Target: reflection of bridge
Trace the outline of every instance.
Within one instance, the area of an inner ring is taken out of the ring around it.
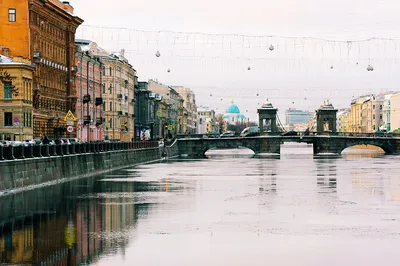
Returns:
[[[396,154],[400,153],[400,138],[389,135],[362,134],[334,133],[323,133],[319,135],[315,133],[307,136],[302,135],[286,136],[273,134],[264,136],[252,137],[215,138],[208,138],[206,135],[201,137],[199,136],[195,137],[179,138],[177,142],[180,154],[186,154],[193,157],[204,157],[205,152],[211,149],[221,149],[243,147],[250,149],[256,154],[265,153],[269,153],[280,154],[280,144],[287,142],[292,142],[313,144],[314,154],[328,153],[339,154],[345,149],[352,146],[361,145],[371,145],[379,147],[387,154]]]

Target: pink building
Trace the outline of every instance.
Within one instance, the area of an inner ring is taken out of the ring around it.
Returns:
[[[102,93],[103,86],[102,83],[102,78],[103,64],[99,58],[99,57],[92,55],[85,45],[78,46],[75,58],[75,64],[77,73],[75,78],[77,95],[76,116],[77,114],[77,137],[80,142],[102,140],[104,139],[102,111],[103,104]]]

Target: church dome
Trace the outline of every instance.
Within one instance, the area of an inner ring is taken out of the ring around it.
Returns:
[[[240,114],[238,118],[239,119],[245,119],[246,117],[242,114]]]
[[[240,110],[238,106],[234,104],[231,105],[227,108],[226,113],[231,114],[240,114]]]

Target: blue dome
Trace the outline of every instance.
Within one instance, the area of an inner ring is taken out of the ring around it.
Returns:
[[[225,119],[230,117],[228,115],[224,115],[223,118]]]
[[[238,119],[245,119],[246,117],[242,114],[241,113],[238,117]]]
[[[226,111],[227,113],[232,114],[240,114],[240,110],[238,106],[234,104],[231,105],[231,107],[230,105]]]

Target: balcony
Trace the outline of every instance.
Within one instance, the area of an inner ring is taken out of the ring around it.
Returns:
[[[91,123],[91,116],[85,116],[83,117],[84,123],[84,125],[87,125]]]
[[[123,112],[122,111],[118,111],[118,115],[121,116],[123,115]]]
[[[97,106],[104,104],[103,103],[103,98],[101,97],[96,97],[95,104]]]
[[[96,120],[96,126],[102,125],[104,120],[102,117],[97,117]]]
[[[83,103],[85,104],[90,102],[90,98],[91,99],[89,94],[87,94],[83,96]]]

